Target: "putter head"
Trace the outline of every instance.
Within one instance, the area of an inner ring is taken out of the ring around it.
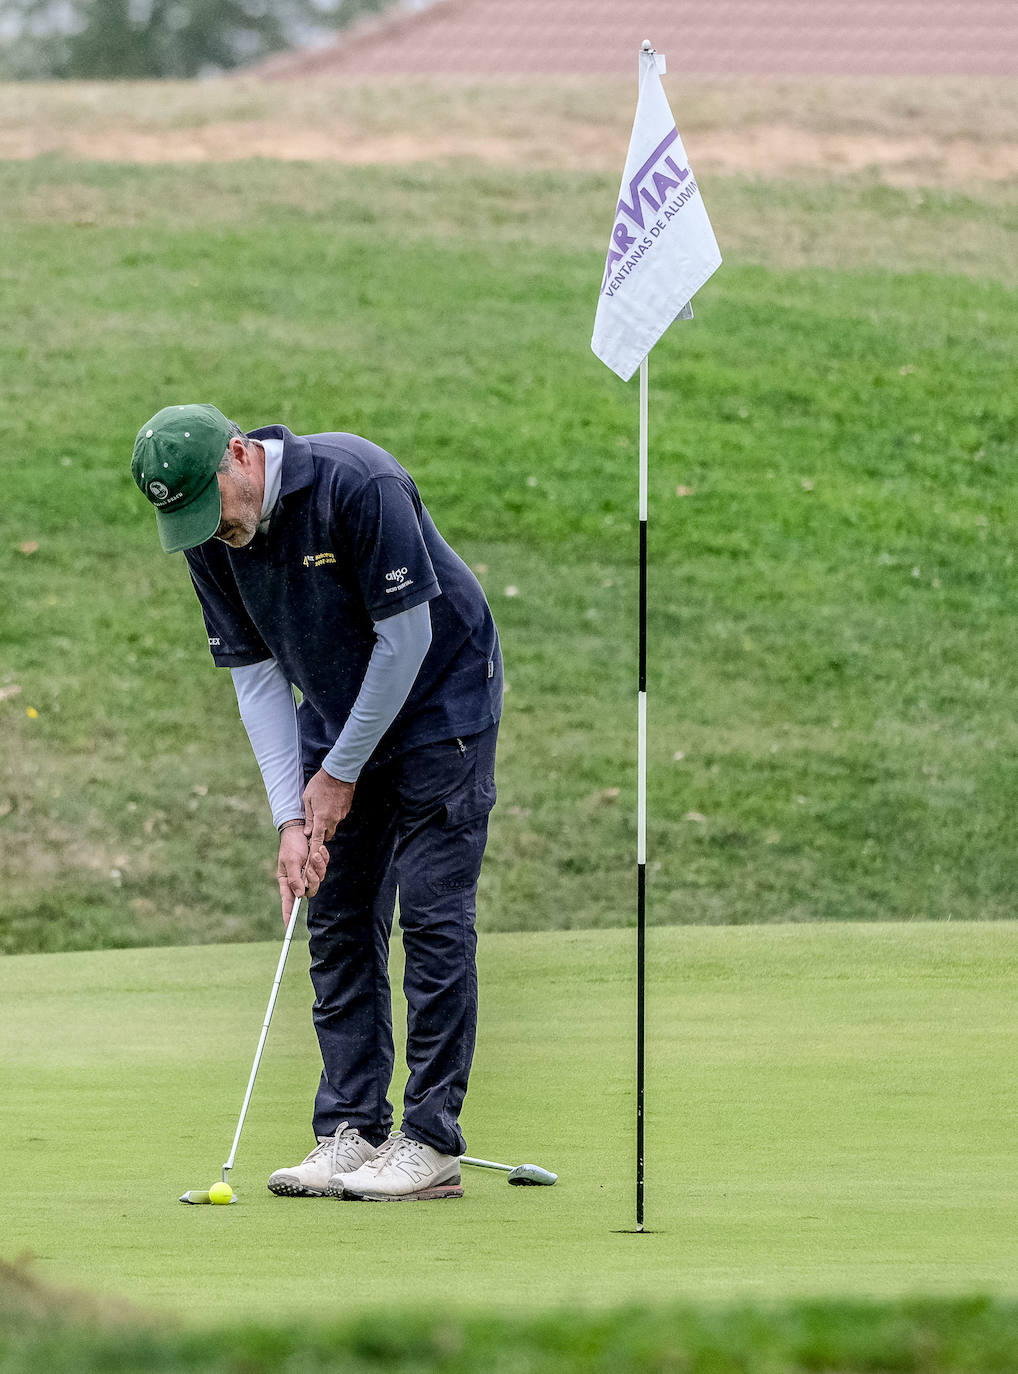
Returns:
[[[550,1186],[555,1185],[558,1175],[533,1164],[522,1164],[509,1171],[507,1183],[514,1186]]]
[[[182,1203],[186,1203],[192,1205],[212,1205],[209,1190],[200,1190],[196,1189],[185,1192],[178,1200]],[[236,1195],[233,1195],[230,1200],[231,1205],[237,1201]]]

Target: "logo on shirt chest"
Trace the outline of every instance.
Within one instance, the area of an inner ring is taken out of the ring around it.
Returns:
[[[322,553],[308,554],[304,556],[302,561],[305,568],[316,568],[324,566],[336,564],[336,557],[331,551]]]

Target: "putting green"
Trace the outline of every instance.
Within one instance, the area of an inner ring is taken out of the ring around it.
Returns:
[[[555,1189],[509,1189],[501,1175],[467,1169],[463,1201],[400,1206],[275,1199],[264,1188],[266,1174],[309,1149],[310,1104],[317,1075],[305,946],[294,945],[232,1180],[241,1201],[233,1207],[182,1207],[179,1193],[214,1182],[229,1148],[278,954],[273,944],[10,957],[0,963],[0,1056],[4,1127],[4,1259],[32,1251],[44,1276],[216,1323],[233,1314],[274,1320],[302,1313],[330,1316],[374,1306],[524,1306],[827,1295],[1018,1294],[1018,1200],[1015,1193],[1018,925],[916,924],[653,929],[649,935],[647,1235],[626,1234],[633,1223],[633,932],[608,931],[488,936],[482,943],[482,1033],[464,1125],[470,1151],[485,1158],[538,1162],[561,1173]]]

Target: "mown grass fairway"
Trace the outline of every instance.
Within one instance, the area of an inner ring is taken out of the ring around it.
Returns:
[[[229,1149],[277,953],[272,944],[16,957],[0,963],[5,1191],[3,1257],[33,1251],[40,1275],[210,1324],[375,1308],[512,1310],[831,1295],[882,1298],[911,1294],[1018,1294],[1018,1212],[1013,1185],[1018,933],[1012,924],[911,924],[655,930],[651,958],[647,1236],[623,1233],[632,1223],[632,936],[622,931],[489,936],[483,943],[483,1032],[465,1120],[470,1150],[486,1157],[543,1163],[562,1175],[555,1189],[510,1189],[498,1175],[469,1171],[462,1202],[402,1206],[278,1200],[263,1188],[268,1171],[304,1153],[316,1064],[301,946],[294,948],[233,1179],[241,1202],[229,1208],[179,1206],[181,1191],[213,1182]]]

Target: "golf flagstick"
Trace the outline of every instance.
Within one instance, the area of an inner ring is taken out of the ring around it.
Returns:
[[[647,560],[648,482],[648,356],[640,362],[639,389],[638,514],[639,518],[638,627],[637,854],[637,882],[636,1055],[636,1230],[644,1230],[645,1154],[645,1011],[646,989],[646,846],[647,824]]]
[[[222,1166],[222,1177],[224,1182],[229,1182],[228,1173],[233,1167],[237,1150],[266,1039],[287,958],[301,903],[305,899],[302,895],[295,900],[285,935],[275,977],[269,997],[268,1004],[232,1146],[228,1159]]]
[[[659,77],[665,72],[664,58],[644,39],[639,55],[639,89],[637,109],[614,216],[591,342],[592,351],[625,382],[639,369],[639,619],[637,793],[637,901],[636,1232],[644,1231],[645,1047],[646,953],[647,689],[648,354],[675,320],[692,318],[691,299],[721,264],[720,252]]]

